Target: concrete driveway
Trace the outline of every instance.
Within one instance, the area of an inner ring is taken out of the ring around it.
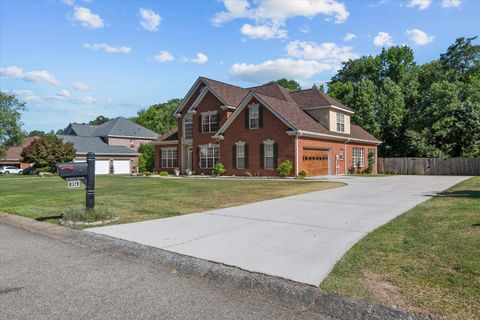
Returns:
[[[247,270],[266,274],[318,286],[349,248],[368,233],[437,193],[465,179],[467,177],[443,176],[389,176],[387,177],[342,177],[329,180],[347,182],[347,186],[324,191],[315,192],[229,208],[163,219],[89,229],[89,231],[127,240],[186,255],[234,266]]]

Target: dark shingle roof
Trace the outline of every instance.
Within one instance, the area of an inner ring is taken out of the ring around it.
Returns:
[[[351,109],[317,89],[312,89],[296,91],[291,93],[292,98],[293,98],[301,109],[305,108],[323,106],[329,106],[331,105],[351,111]]]
[[[97,137],[118,136],[136,137],[149,138],[154,139],[158,137],[158,134],[123,117],[118,117],[113,119],[112,119],[103,124],[98,126],[92,135]]]
[[[70,125],[70,129],[78,136],[92,136],[95,131],[98,127],[99,126],[93,125],[83,124],[71,123]]]
[[[206,83],[227,105],[236,107],[243,99],[248,93],[248,90],[232,85],[203,77],[199,78]]]
[[[69,135],[57,135],[57,137],[65,142],[69,142],[73,144],[75,148],[77,153],[83,154],[84,153],[93,152],[99,154],[129,154],[136,155],[137,152],[126,147],[122,146],[111,146],[104,142],[101,138],[97,137],[89,137]]]

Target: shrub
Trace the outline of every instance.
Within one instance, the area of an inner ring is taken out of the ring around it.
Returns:
[[[252,177],[254,175],[249,171],[247,171],[246,174],[248,177]]]
[[[167,176],[170,174],[166,171],[161,171],[160,174],[160,176]]]
[[[87,209],[84,207],[79,206],[75,206],[67,209],[63,215],[63,220],[72,221],[78,221],[89,222],[106,220],[114,218],[111,209],[107,207],[103,207],[92,209]]]
[[[22,153],[23,159],[24,162],[33,163],[35,166],[40,168],[49,167],[51,172],[56,171],[56,163],[61,162],[71,162],[75,157],[76,152],[72,143],[63,143],[63,141],[54,136],[47,136],[47,137],[34,141],[31,145],[25,148]]]
[[[304,169],[300,171],[298,175],[298,177],[303,179],[304,178],[308,176],[308,171]]]
[[[150,172],[154,170],[154,146],[153,144],[149,144],[145,143],[147,144],[141,144],[138,150],[140,154],[139,158],[138,159],[138,167],[140,172]]]
[[[290,175],[292,171],[293,167],[293,165],[292,161],[288,160],[285,160],[278,166],[276,170],[278,175],[281,177],[286,177]]]
[[[373,151],[369,151],[368,154],[368,166],[366,170],[365,169],[365,173],[371,174],[375,165],[376,160],[375,157],[375,152]]]
[[[36,168],[35,171],[36,174],[47,172],[47,173],[51,173],[52,171],[50,167],[43,167],[41,168]]]
[[[224,174],[225,172],[225,168],[223,164],[221,163],[216,163],[213,168],[212,170],[212,174],[220,176]]]

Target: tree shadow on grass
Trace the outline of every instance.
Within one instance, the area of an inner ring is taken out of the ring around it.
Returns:
[[[458,191],[444,192],[440,193],[435,196],[439,197],[443,197],[460,198],[465,198],[480,199],[480,191],[478,190],[456,190]]]
[[[53,220],[58,220],[63,218],[63,215],[59,215],[55,216],[51,216],[39,217],[35,218],[36,221],[40,221]]]

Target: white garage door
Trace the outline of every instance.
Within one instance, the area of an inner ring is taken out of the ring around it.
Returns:
[[[100,175],[109,174],[110,172],[110,167],[109,160],[96,160],[95,163],[95,173],[96,175]]]
[[[130,160],[114,160],[113,164],[114,168],[114,174],[130,174]]]

